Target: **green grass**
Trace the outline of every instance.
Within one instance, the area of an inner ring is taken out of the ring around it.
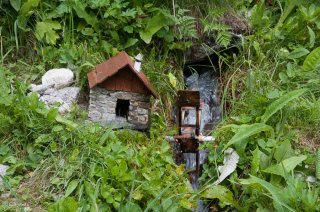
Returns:
[[[8,199],[1,199],[1,210],[19,210],[25,202],[34,209],[38,204],[43,209],[54,211],[74,211],[78,208],[84,211],[133,210],[189,210],[194,206],[196,198],[203,197],[217,210],[302,210],[319,211],[319,181],[312,183],[306,181],[309,176],[318,176],[319,161],[316,156],[319,145],[320,108],[319,103],[319,21],[317,17],[320,11],[319,2],[310,0],[302,2],[279,0],[270,5],[265,2],[221,1],[193,1],[133,1],[127,5],[116,0],[112,5],[94,5],[80,0],[77,5],[69,1],[71,9],[60,14],[54,13],[57,6],[66,6],[67,2],[43,2],[27,8],[24,1],[17,12],[11,5],[13,1],[2,3],[0,10],[5,12],[5,18],[0,20],[0,53],[1,57],[0,78],[0,163],[10,165],[5,186],[0,186],[0,193],[13,193]],[[118,131],[85,122],[86,112],[76,109],[64,119],[58,116],[55,109],[46,109],[35,95],[26,95],[29,83],[38,82],[45,71],[54,67],[70,67],[76,74],[76,84],[86,91],[86,74],[92,67],[122,50],[126,50],[131,56],[141,52],[145,55],[143,68],[160,97],[152,102],[152,125],[149,137],[142,133],[125,130]],[[213,34],[212,40],[226,46],[232,41],[225,33],[235,33],[234,29],[242,24],[240,17],[246,17],[245,25],[252,34],[244,36],[243,42],[237,43],[238,55],[219,55],[219,79],[221,83],[221,99],[222,121],[213,133],[217,142],[205,145],[210,151],[208,161],[204,168],[201,180],[203,186],[198,193],[192,192],[183,166],[176,166],[172,160],[172,152],[164,136],[175,132],[168,125],[172,124],[171,109],[174,104],[176,91],[183,88],[183,53],[192,43],[200,43]],[[241,157],[236,171],[217,187],[210,184],[218,178],[217,167],[223,163],[223,150],[227,145],[235,149]],[[223,21],[225,11],[235,15],[231,26],[227,26]],[[25,26],[15,25],[18,15],[27,19]],[[159,17],[165,17],[166,21],[159,23]],[[43,23],[47,23],[47,27],[43,28]],[[247,16],[249,9],[252,16]]]

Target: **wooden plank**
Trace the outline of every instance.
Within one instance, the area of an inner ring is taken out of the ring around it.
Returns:
[[[116,85],[114,80],[111,79],[113,78],[110,78],[108,79],[102,83],[101,82],[101,86],[108,90],[116,90]]]
[[[184,127],[188,127],[195,128],[198,126],[195,124],[181,124],[180,128],[181,126],[183,128]]]
[[[180,107],[200,107],[200,95],[199,91],[180,90],[179,90],[178,92],[177,101],[177,106]]]
[[[177,112],[178,121],[177,119],[178,122],[177,125],[178,123],[179,135],[183,134],[182,133],[181,125],[182,119],[182,114],[181,109],[178,105]]]
[[[198,139],[194,139],[190,138],[192,139],[178,139],[178,140],[180,143],[182,152],[187,153],[196,153],[198,150],[199,144],[197,140]]]
[[[124,68],[117,73],[113,76],[104,81],[101,85],[108,90],[112,90],[123,91],[139,93],[147,94],[148,93],[147,89],[141,80],[129,70],[126,68]]]

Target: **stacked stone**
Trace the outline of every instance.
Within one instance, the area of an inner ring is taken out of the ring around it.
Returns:
[[[60,69],[52,69],[48,71],[43,75],[42,80],[42,85],[37,85],[31,84],[31,91],[39,93],[39,99],[45,103],[49,107],[53,107],[57,106],[60,113],[70,112],[74,103],[76,103],[80,92],[80,87],[68,87],[73,83],[74,77],[73,72],[69,69],[62,68]]]
[[[105,125],[110,124],[114,124],[119,127],[129,127],[135,129],[145,129],[148,127],[149,119],[150,98],[148,95],[137,93],[121,91],[110,91],[103,88],[97,86],[90,90],[90,94],[89,115],[89,119],[93,121],[99,122]],[[129,100],[129,111],[128,118],[118,117],[116,115],[116,109],[117,99]]]

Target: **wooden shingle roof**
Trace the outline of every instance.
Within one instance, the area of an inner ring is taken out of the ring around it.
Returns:
[[[97,65],[94,69],[87,74],[88,79],[89,83],[89,87],[92,88],[99,84],[103,82],[110,77],[116,74],[120,70],[127,66],[128,66],[131,71],[136,75],[145,86],[152,96],[153,95],[156,99],[157,95],[148,79],[144,73],[140,70],[139,72],[135,70],[134,66],[134,62],[129,56],[126,52],[122,51],[122,52],[102,63]]]

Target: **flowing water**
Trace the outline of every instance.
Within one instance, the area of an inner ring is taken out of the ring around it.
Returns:
[[[202,134],[206,134],[212,130],[214,126],[220,119],[220,107],[218,95],[218,81],[214,74],[212,69],[208,69],[202,68],[201,71],[195,72],[185,78],[185,82],[188,90],[199,90],[201,99],[204,103],[203,108],[201,114],[201,122],[200,131]],[[186,169],[189,173],[189,178],[191,183],[194,190],[199,190],[199,184],[198,177],[194,171],[196,168],[196,155],[191,153],[184,153],[183,155]],[[197,203],[196,212],[205,212],[210,210],[200,199]],[[208,150],[204,149],[199,151],[200,157],[200,164],[204,164],[207,160]],[[195,111],[190,111],[185,118],[186,122],[190,124],[195,122]]]

